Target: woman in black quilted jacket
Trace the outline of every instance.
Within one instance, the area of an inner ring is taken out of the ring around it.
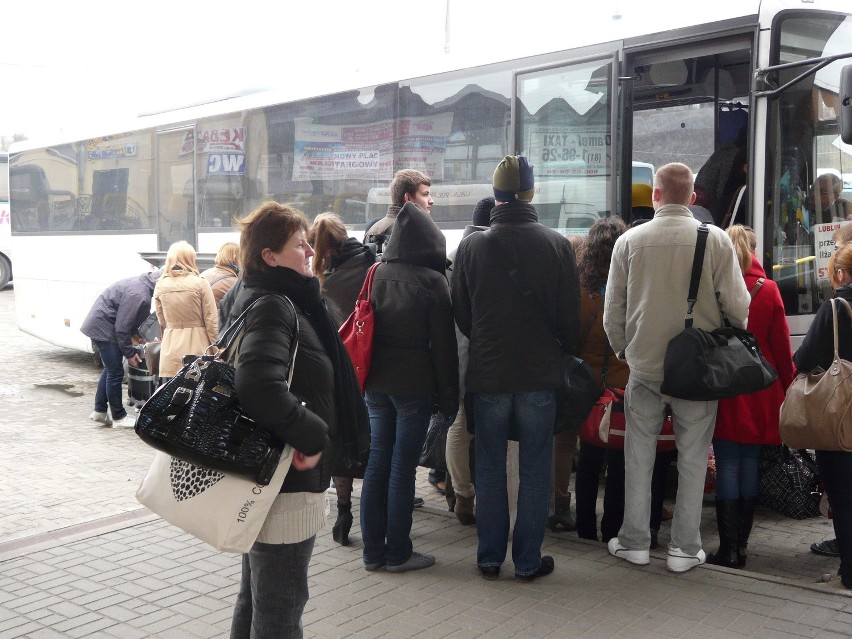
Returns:
[[[311,263],[314,252],[307,239],[308,223],[302,211],[269,201],[240,221],[242,226],[243,285],[236,296],[231,313],[231,322],[257,299],[258,303],[249,311],[235,361],[235,385],[242,407],[259,425],[272,431],[280,442],[295,449],[291,467],[254,546],[242,559],[242,579],[232,622],[231,639],[302,638],[302,613],[308,598],[307,573],[316,534],[324,523],[325,496],[333,469],[345,462],[354,469],[365,463],[369,440],[369,422],[352,365],[337,334],[337,325],[326,310]],[[287,383],[292,347],[299,341],[291,386]]]

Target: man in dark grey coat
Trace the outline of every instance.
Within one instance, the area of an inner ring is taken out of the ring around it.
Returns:
[[[122,385],[124,375],[123,356],[133,366],[138,366],[142,359],[132,344],[131,337],[151,312],[151,301],[155,285],[161,272],[157,270],[118,281],[102,292],[96,300],[80,328],[81,332],[91,339],[100,356],[104,366],[96,391],[94,411],[90,416],[91,420],[113,427],[134,427],[135,419],[127,414],[123,404]],[[112,416],[107,411],[108,404]]]
[[[525,157],[507,155],[494,172],[493,187],[497,206],[490,212],[491,229],[464,237],[457,251],[452,282],[452,297],[456,322],[462,333],[470,339],[468,367],[465,378],[466,393],[473,393],[476,436],[477,520],[479,540],[477,562],[483,578],[496,579],[506,554],[509,523],[506,469],[506,450],[510,431],[519,439],[520,484],[512,553],[517,581],[529,581],[554,571],[553,558],[540,555],[549,506],[554,423],[556,415],[555,391],[560,385],[560,351],[574,352],[578,322],[579,284],[575,260],[570,244],[559,233],[539,223],[535,208],[530,203],[534,194],[533,169]]]

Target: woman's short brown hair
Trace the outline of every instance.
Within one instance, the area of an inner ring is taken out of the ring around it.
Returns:
[[[243,268],[246,274],[258,273],[271,270],[262,257],[263,250],[268,248],[276,252],[281,250],[295,233],[300,230],[307,233],[309,226],[306,216],[298,209],[272,201],[267,201],[254,211],[236,221],[242,231],[240,241],[240,251]]]
[[[840,269],[852,272],[852,244],[845,244],[843,247],[835,251],[830,258],[828,266],[829,272],[829,277],[833,288],[839,288],[842,284],[836,272]]]

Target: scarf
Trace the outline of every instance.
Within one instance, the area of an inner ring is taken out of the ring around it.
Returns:
[[[337,328],[328,312],[320,291],[319,278],[304,276],[289,268],[276,267],[270,271],[244,275],[245,285],[282,293],[288,296],[299,309],[309,318],[332,365],[334,373],[334,391],[338,438],[337,458],[334,462],[332,472],[333,476],[363,478],[370,447],[370,422],[353,366],[338,334]]]

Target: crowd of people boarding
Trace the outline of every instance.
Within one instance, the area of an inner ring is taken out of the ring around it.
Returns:
[[[308,569],[315,538],[324,521],[324,492],[333,484],[337,498],[333,540],[344,546],[351,544],[354,479],[362,479],[359,522],[364,570],[398,573],[440,566],[440,558],[414,548],[412,536],[416,472],[429,425],[437,420],[447,431],[448,502],[462,525],[475,525],[479,542],[474,563],[483,580],[499,580],[511,547],[511,577],[524,584],[554,572],[554,558],[541,553],[546,527],[605,543],[612,557],[639,565],[649,564],[662,519],[672,517],[665,564],[671,572],[683,573],[706,562],[732,568],[745,567],[757,500],[760,447],[780,444],[777,412],[795,371],[828,366],[834,353],[830,303],[823,304],[794,358],[779,288],[764,272],[752,229],[736,224],[724,229],[709,223],[701,283],[694,307],[694,326],[712,331],[726,321],[751,331],[778,377],[771,387],[752,395],[716,402],[672,398],[661,391],[666,345],[682,329],[699,222],[689,207],[696,203],[692,170],[678,162],[659,167],[650,196],[652,213],[628,226],[616,216],[599,219],[584,238],[568,238],[540,223],[534,204],[534,170],[524,156],[506,156],[493,171],[493,196],[478,203],[458,248],[447,257],[445,236],[432,219],[431,181],[424,173],[406,168],[394,174],[388,214],[368,226],[362,242],[350,237],[340,217],[328,212],[311,221],[291,206],[268,202],[241,220],[240,246],[223,247],[214,272],[199,273],[194,249],[183,241],[171,246],[162,272],[125,282],[132,296],[107,291],[86,320],[106,365],[91,418],[102,423],[130,421],[115,395],[116,361],[130,354],[128,327],[144,318],[144,302],[153,298],[162,333],[161,377],[175,375],[184,355],[202,353],[251,303],[236,364],[236,390],[248,415],[296,450],[291,468],[255,545],[245,554],[231,637],[302,637],[301,616],[308,599]],[[576,354],[588,363],[602,387],[623,390],[626,427],[623,448],[578,441],[578,430],[557,422],[557,396],[563,353]],[[840,567],[833,581],[852,590],[852,452],[816,451],[833,513]],[[338,331],[351,312],[372,267],[370,301],[374,316],[372,363],[362,391]],[[706,555],[700,533],[708,455],[712,443],[717,467],[716,512],[720,547]],[[852,243],[837,249],[828,266],[836,295],[852,302]],[[673,513],[663,506],[670,466],[676,466],[677,486]],[[852,322],[840,327],[840,356],[852,359]],[[672,423],[676,450],[659,451],[658,441],[665,422]],[[291,385],[287,383],[293,340],[299,343]],[[606,476],[600,522],[596,506],[603,472]],[[510,486],[506,468],[517,467],[517,486]],[[575,469],[574,505],[569,483]]]

